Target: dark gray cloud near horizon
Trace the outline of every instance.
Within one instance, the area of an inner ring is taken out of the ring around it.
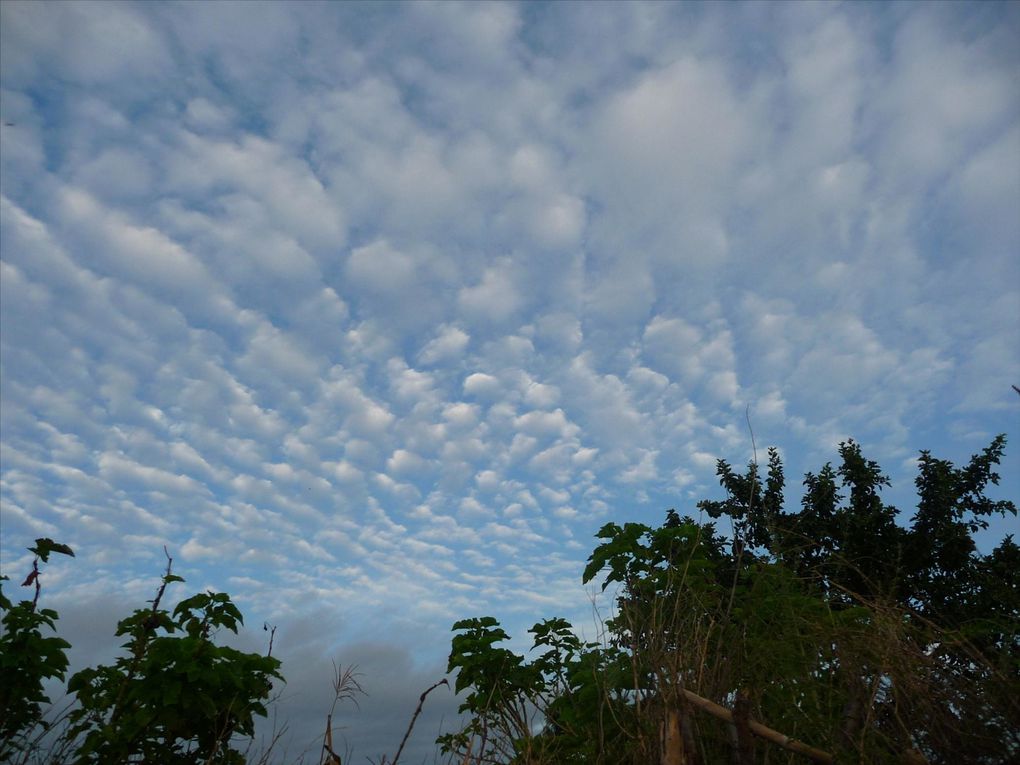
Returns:
[[[279,625],[275,647],[289,681],[276,708],[291,730],[289,755],[309,746],[314,761],[331,699],[332,662],[359,665],[367,698],[336,713],[357,762],[395,752],[421,692],[443,676],[453,621],[489,613],[499,618],[523,651],[528,625],[561,614],[594,638],[593,597],[579,582],[595,531],[608,520],[659,523],[668,507],[693,514],[696,500],[717,496],[716,459],[750,460],[749,413],[758,447],[781,446],[793,503],[801,474],[835,458],[837,443],[851,436],[894,478],[888,497],[908,516],[917,449],[962,462],[1002,431],[1010,435],[1001,493],[1015,499],[1020,483],[1018,400],[1009,384],[1020,383],[1020,16],[1017,4],[611,3],[33,3],[0,3],[0,495],[3,571],[15,579],[31,566],[25,547],[41,535],[71,544],[79,556],[48,568],[43,599],[60,611],[78,663],[110,659],[115,621],[153,596],[168,548],[182,577],[169,601],[208,588],[230,592],[248,619],[238,644],[264,651],[263,622]],[[433,762],[432,739],[457,716],[452,691],[432,693],[402,762]],[[1019,529],[1010,518],[980,537],[984,547]]]

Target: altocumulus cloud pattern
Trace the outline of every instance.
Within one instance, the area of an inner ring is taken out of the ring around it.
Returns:
[[[685,512],[715,491],[714,461],[750,459],[747,405],[759,445],[780,444],[791,478],[832,458],[838,441],[853,435],[908,495],[917,448],[960,461],[1018,423],[1013,383],[1020,383],[1020,8],[1016,4],[928,5],[309,3],[2,3],[2,538],[4,569],[15,575],[30,564],[23,548],[39,535],[71,543],[80,557],[49,569],[46,596],[76,636],[76,662],[106,659],[115,618],[151,595],[168,547],[189,587],[230,591],[255,627],[274,622],[288,687],[278,709],[291,720],[295,750],[312,744],[328,708],[330,659],[359,663],[370,698],[342,724],[360,755],[392,752],[420,691],[443,674],[452,620],[493,613],[516,635],[541,616],[561,614],[584,624],[592,606],[578,579],[595,530],[608,520],[658,522],[671,505]],[[419,761],[457,702],[436,692],[412,741]],[[1003,475],[1015,496],[1019,471],[1015,433]],[[263,646],[259,628],[238,638],[247,648]]]

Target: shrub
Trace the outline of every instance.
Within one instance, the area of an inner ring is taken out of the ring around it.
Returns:
[[[151,607],[140,609],[118,623],[116,636],[126,638],[125,653],[111,665],[84,669],[71,676],[67,687],[75,702],[51,749],[59,758],[79,764],[145,762],[176,763],[244,763],[244,754],[235,747],[236,738],[254,735],[254,716],[266,716],[266,703],[274,680],[282,680],[279,659],[215,644],[218,629],[236,632],[244,617],[225,593],[203,592],[182,601],[170,612],[160,606],[168,585],[185,581],[172,572],[172,558],[169,563]],[[45,720],[42,705],[50,702],[42,690],[45,678],[64,679],[68,664],[66,653],[69,643],[56,636],[43,636],[43,629],[54,632],[58,613],[48,609],[38,610],[40,559],[45,563],[50,552],[74,555],[69,547],[41,538],[31,550],[37,555],[25,585],[36,585],[35,599],[14,604],[0,592],[4,631],[0,644],[0,661],[5,681],[0,692],[0,758],[26,760],[53,723]]]

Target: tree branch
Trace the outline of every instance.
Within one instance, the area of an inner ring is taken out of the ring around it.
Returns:
[[[754,735],[772,742],[790,751],[803,755],[816,762],[830,764],[835,762],[833,755],[800,742],[753,720],[747,719],[747,726]],[[682,689],[682,693],[691,703],[725,722],[734,723],[734,716],[732,711],[698,695],[686,689]]]

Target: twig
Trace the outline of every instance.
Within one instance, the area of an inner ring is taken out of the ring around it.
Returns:
[[[21,586],[29,586],[34,584],[35,590],[31,608],[33,612],[36,610],[41,588],[39,579],[40,574],[38,567],[38,555],[33,559],[32,570]]]
[[[274,625],[270,627],[268,623],[264,623],[264,631],[270,631],[269,639],[269,643],[267,653],[267,657],[271,657],[272,653],[273,645],[275,634],[277,627]]]
[[[749,415],[749,403],[745,408],[745,419],[748,427],[752,445],[752,467],[750,473],[750,481],[748,503],[746,515],[749,520],[753,509],[753,502],[758,484],[758,464],[755,438]],[[728,622],[732,609],[745,547],[744,540],[737,540],[736,529],[734,527],[734,574],[724,619]]]
[[[751,440],[754,464],[758,465],[756,446],[755,438],[749,415],[749,403],[745,408],[745,419],[748,427]]]
[[[142,625],[144,631],[140,634],[136,633],[132,642],[132,659],[127,672],[120,684],[117,696],[111,708],[110,725],[117,721],[123,712],[122,704],[129,686],[133,680],[149,643],[149,636],[156,631],[160,623],[158,615],[159,607],[171,575],[173,559],[169,554],[167,547],[163,545],[164,553],[167,559],[166,571],[156,595],[153,601],[150,615]]]
[[[429,693],[439,686],[444,685],[449,686],[447,679],[443,679],[432,685],[421,694],[417,707],[412,717],[407,730],[393,759],[390,765],[397,765],[399,758],[410,735],[414,726],[416,719],[420,715],[425,699]]]

